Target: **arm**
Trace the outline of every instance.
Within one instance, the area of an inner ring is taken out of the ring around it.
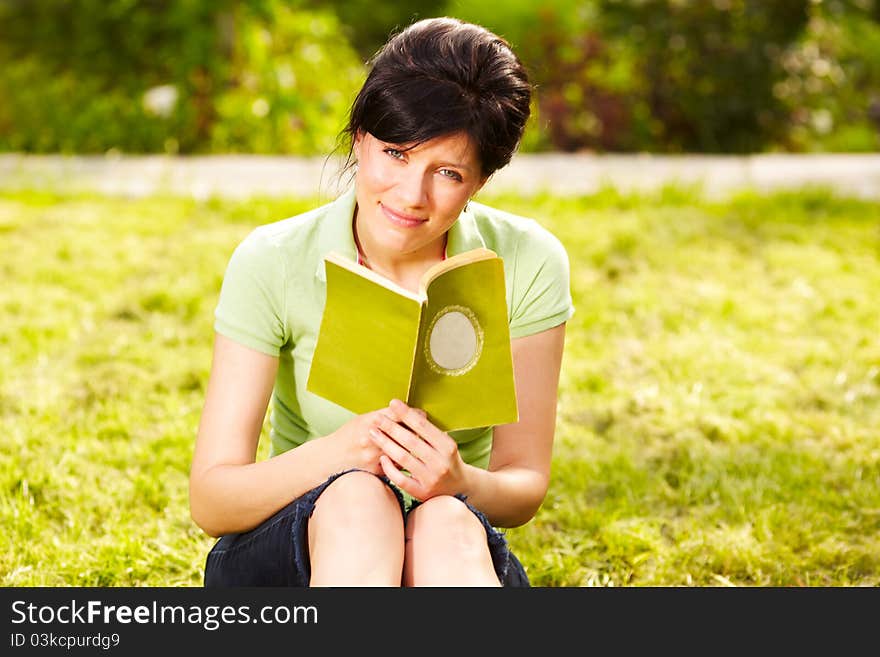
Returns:
[[[453,439],[430,423],[421,412],[394,401],[390,408],[397,423],[385,418],[380,421],[381,432],[372,434],[373,441],[385,452],[380,460],[384,473],[396,484],[418,499],[427,499],[436,495],[460,493],[467,495],[468,501],[483,512],[496,527],[512,527],[524,524],[534,516],[543,501],[548,487],[556,416],[557,394],[564,342],[565,323],[537,334],[512,340],[512,349],[515,381],[520,419],[515,423],[495,427],[488,470],[462,463]],[[410,471],[413,477],[407,477],[395,467],[395,462]]]
[[[201,417],[190,475],[190,506],[193,520],[209,535],[214,536],[251,529],[297,497],[324,481],[332,474],[351,467],[359,467],[378,472],[378,451],[367,438],[370,428],[378,423],[378,412],[358,416],[329,436],[307,442],[301,446],[261,462],[255,462],[257,446],[278,367],[278,359],[245,347],[217,333],[215,338],[213,359],[204,408]]]
[[[513,527],[524,524],[533,518],[543,501],[548,488],[557,409],[558,387],[564,345],[565,323],[537,334],[513,340],[512,347],[519,416],[519,422],[495,427],[488,471],[469,466],[466,492],[469,502],[483,511],[496,527]]]

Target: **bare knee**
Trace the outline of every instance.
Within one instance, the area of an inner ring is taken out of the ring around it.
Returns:
[[[486,545],[486,532],[480,521],[460,499],[447,495],[430,498],[418,506],[411,512],[407,525],[407,539],[414,541],[438,541],[459,544],[463,549],[474,545],[481,546]]]
[[[403,524],[402,516],[398,499],[389,487],[375,475],[364,471],[351,471],[338,477],[326,487],[317,500],[309,524],[310,536],[321,531],[347,531],[351,529],[362,528],[380,529],[388,525],[399,527]]]
[[[494,571],[485,528],[479,518],[460,500],[452,496],[439,496],[423,502],[410,513],[406,527],[407,546],[406,551],[405,580],[408,585],[435,585],[464,584],[497,585],[498,581]]]
[[[399,586],[404,555],[403,540],[403,517],[397,497],[384,482],[372,474],[360,471],[353,471],[336,478],[319,496],[308,525],[308,540],[311,565],[311,586],[341,585]]]

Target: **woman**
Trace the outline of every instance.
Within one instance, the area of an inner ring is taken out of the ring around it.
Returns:
[[[526,573],[497,528],[518,526],[533,518],[547,492],[565,323],[573,312],[568,283],[568,259],[559,241],[535,222],[470,201],[494,172],[508,163],[519,143],[529,114],[530,88],[524,68],[506,42],[482,27],[447,18],[420,20],[392,38],[373,59],[370,73],[354,102],[346,130],[356,168],[353,188],[333,202],[299,216],[255,229],[236,249],[226,271],[216,312],[213,362],[191,470],[190,493],[192,518],[210,536],[221,537],[207,556],[205,586],[421,586],[425,585],[528,586]],[[414,291],[425,269],[446,257],[478,246],[490,247],[504,259],[519,417],[518,423],[446,434],[435,427],[421,410],[392,399],[387,407],[356,416],[305,390],[324,302],[323,256],[332,249]],[[269,459],[255,463],[258,439],[271,396],[272,445]]]

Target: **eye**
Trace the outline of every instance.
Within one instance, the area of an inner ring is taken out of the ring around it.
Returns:
[[[404,156],[403,152],[397,149],[390,147],[383,148],[383,152],[387,154],[391,157],[398,160],[403,160]]]
[[[444,169],[440,169],[439,173],[443,176],[459,182],[462,182],[462,177],[459,173],[454,170],[446,168],[442,168]]]

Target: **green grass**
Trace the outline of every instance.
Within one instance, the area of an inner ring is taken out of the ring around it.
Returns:
[[[483,197],[486,201],[537,218],[559,236],[569,249],[576,314],[568,325],[551,489],[536,519],[506,534],[537,586],[880,585],[880,205],[816,190],[709,202],[693,191],[671,188],[649,195],[621,195],[609,189],[586,199]],[[210,364],[213,310],[227,258],[251,227],[311,208],[313,200],[198,201],[167,197],[133,199],[18,192],[0,195],[0,517],[0,581],[1,585],[199,586],[210,540],[189,520],[186,477]]]

